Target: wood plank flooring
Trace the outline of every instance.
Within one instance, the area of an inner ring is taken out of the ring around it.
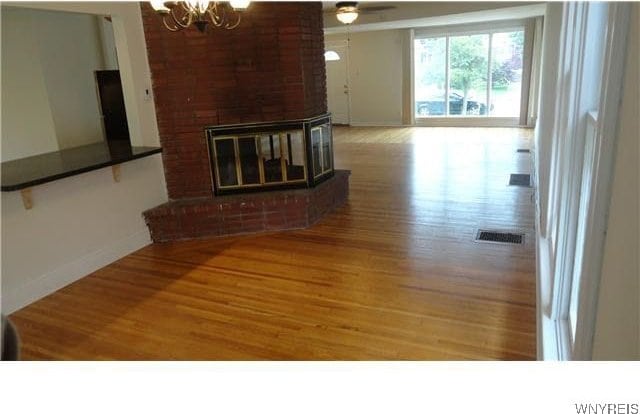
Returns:
[[[507,186],[510,173],[530,172],[530,154],[517,154],[516,148],[529,148],[532,130],[505,128],[334,128],[336,167],[352,169],[350,202],[315,226],[305,230],[148,246],[11,315],[21,334],[23,359],[226,360],[276,359],[281,360],[438,360],[535,359],[535,258],[532,189]],[[520,230],[526,233],[524,246],[474,242],[477,229]]]

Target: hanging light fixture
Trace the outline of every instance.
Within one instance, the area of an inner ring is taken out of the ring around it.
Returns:
[[[336,16],[339,21],[345,24],[350,24],[357,19],[358,13],[357,2],[339,2],[335,4],[337,9]]]
[[[241,18],[241,12],[249,7],[250,1],[244,0],[233,0],[228,2],[206,1],[200,0],[172,1],[153,0],[149,2],[156,12],[162,17],[165,27],[169,30],[175,32],[190,27],[192,23],[200,32],[204,32],[209,24],[218,27],[226,29],[234,29],[239,25]]]
[[[336,61],[340,60],[340,57],[337,52],[336,52],[332,50],[329,50],[324,53],[325,61]]]

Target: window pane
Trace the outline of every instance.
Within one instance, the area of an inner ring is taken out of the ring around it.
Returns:
[[[501,117],[518,117],[520,113],[522,73],[523,65],[524,31],[514,31],[503,33],[494,33],[492,39],[491,98],[490,115]]]
[[[439,38],[417,39],[414,42],[415,79],[414,83],[415,87],[415,105],[416,117],[437,116],[445,115],[446,47],[446,37]]]
[[[483,35],[457,36],[450,38],[450,76],[449,105],[449,116],[478,116],[487,114],[486,95],[487,97],[488,55],[489,34],[481,34]]]

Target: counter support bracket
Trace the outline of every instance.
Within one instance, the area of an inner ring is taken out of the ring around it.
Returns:
[[[24,207],[27,211],[33,207],[32,194],[32,190],[31,188],[21,189],[21,194]]]
[[[112,165],[112,173],[114,182],[120,182],[121,177],[121,173],[120,164],[114,164],[116,165]]]

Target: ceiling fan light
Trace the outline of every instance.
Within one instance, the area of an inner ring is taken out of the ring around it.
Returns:
[[[328,50],[330,51],[326,51],[324,55],[325,59],[325,61],[336,61],[340,60],[340,57],[337,52],[336,52],[332,50]]]
[[[339,21],[345,24],[350,24],[357,19],[358,15],[357,2],[339,2],[335,4],[337,9],[336,16]]]
[[[341,22],[345,24],[350,24],[356,20],[358,16],[358,15],[357,11],[338,11],[336,15],[337,19]]]

